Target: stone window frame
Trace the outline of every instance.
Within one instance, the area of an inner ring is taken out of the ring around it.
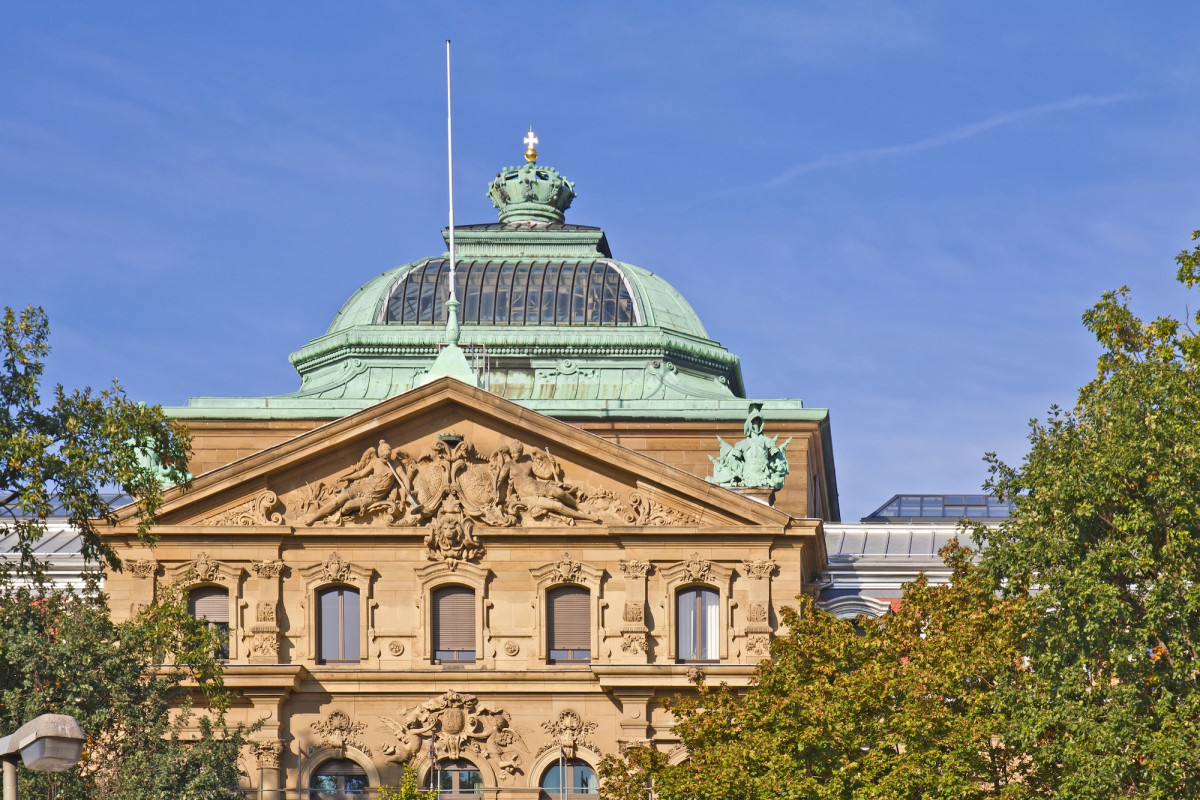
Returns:
[[[332,747],[325,745],[313,748],[303,759],[303,773],[300,777],[300,785],[307,788],[311,780],[325,763],[343,759],[352,761],[365,770],[367,774],[369,786],[377,791],[381,783],[380,774],[372,759],[355,746],[348,744],[342,748]],[[269,794],[271,790],[266,790],[263,794]],[[280,789],[280,794],[285,793]]]
[[[852,621],[862,614],[872,618],[881,618],[893,612],[892,606],[888,601],[862,596],[844,596],[825,601],[819,601],[817,605],[824,610],[839,619]]]
[[[335,551],[324,561],[299,570],[301,577],[305,580],[303,608],[307,644],[305,651],[307,661],[318,669],[342,669],[365,665],[370,659],[370,621],[371,597],[373,571],[342,561],[345,568],[342,576],[330,574],[329,563],[335,559],[341,560]],[[319,613],[318,592],[324,589],[339,586],[354,588],[359,594],[359,659],[357,665],[344,663],[326,664],[318,663],[319,635]]]
[[[731,611],[736,604],[732,601],[732,580],[735,573],[734,568],[712,561],[703,560],[706,569],[704,577],[693,575],[692,562],[680,562],[668,567],[658,569],[664,594],[662,606],[666,612],[664,616],[666,621],[667,660],[673,663],[677,661],[677,640],[678,628],[676,600],[679,591],[694,587],[714,589],[718,594],[719,624],[719,662],[728,661],[732,638]]]
[[[471,763],[480,774],[484,787],[482,796],[492,793],[496,793],[500,785],[499,777],[487,759],[482,757],[478,754],[463,750],[457,757],[452,758],[448,755],[439,755],[436,764],[445,761],[463,761]],[[434,771],[435,762],[426,755],[421,758],[418,767],[418,787],[424,787]]]
[[[216,573],[212,580],[202,579],[194,570],[195,561],[190,561],[167,568],[166,574],[172,586],[181,592],[182,598],[186,601],[191,592],[198,588],[209,586],[225,589],[228,594],[229,603],[228,658],[224,661],[231,664],[238,660],[240,653],[239,647],[246,632],[242,622],[241,610],[245,605],[240,594],[246,570],[215,559]]]
[[[432,594],[439,588],[454,585],[467,586],[475,591],[476,637],[476,659],[473,665],[460,665],[477,667],[490,666],[494,659],[485,649],[488,626],[486,611],[490,604],[485,597],[490,570],[485,567],[463,562],[439,561],[423,566],[414,568],[419,588],[418,602],[420,617],[421,635],[417,637],[418,657],[433,666],[433,611]]]
[[[549,649],[547,615],[549,608],[547,596],[551,590],[564,586],[575,586],[587,589],[589,593],[590,632],[589,632],[591,655],[590,660],[577,662],[576,666],[585,666],[595,662],[600,654],[600,615],[602,607],[601,590],[604,571],[590,564],[578,562],[579,569],[576,577],[565,579],[560,568],[561,560],[529,569],[535,581],[534,618],[534,636],[537,648],[536,657],[540,662],[549,663]],[[571,662],[564,662],[556,666],[569,666]]]

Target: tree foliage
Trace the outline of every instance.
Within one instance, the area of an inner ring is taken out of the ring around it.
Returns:
[[[49,346],[49,325],[41,308],[28,307],[19,313],[5,307],[0,328],[0,515],[0,535],[15,533],[23,571],[36,572],[35,545],[45,531],[45,519],[61,503],[72,526],[81,533],[83,556],[92,561],[104,560],[110,568],[119,569],[119,561],[96,525],[115,518],[107,494],[115,487],[139,500],[136,513],[140,534],[147,535],[162,496],[161,482],[164,472],[172,483],[186,481],[185,467],[190,441],[185,429],[166,419],[161,409],[133,403],[117,383],[99,393],[86,389],[68,392],[60,385],[54,387],[52,404],[43,404],[39,387]]]
[[[998,531],[989,532],[981,566],[1012,597],[1032,591],[1038,623],[1031,631],[1027,651],[1034,680],[1025,695],[1011,697],[1016,713],[1005,740],[1026,755],[1028,792],[1041,798],[1200,797],[1200,405],[1200,339],[1194,329],[1166,316],[1145,323],[1129,310],[1127,288],[1106,294],[1083,318],[1102,346],[1096,378],[1082,388],[1073,410],[1053,409],[1044,422],[1031,422],[1029,453],[1018,467],[991,457],[990,489],[1016,504],[1016,515]],[[1178,279],[1190,288],[1200,282],[1200,247],[1180,254]]]
[[[384,785],[379,787],[378,800],[437,800],[438,792],[433,789],[421,789],[418,780],[418,771],[415,765],[407,762],[404,766],[400,782],[395,786]]]
[[[94,800],[214,800],[233,796],[239,776],[237,758],[248,729],[223,727],[222,714],[229,700],[219,680],[220,670],[214,655],[215,635],[191,618],[181,598],[164,598],[131,621],[114,625],[102,597],[82,595],[70,591],[7,585],[0,589],[0,730],[10,732],[43,712],[75,715],[87,738],[80,766],[55,775],[19,769],[22,796],[46,796],[52,784],[60,797]],[[207,711],[199,717],[190,712],[193,687],[199,687]]]
[[[672,766],[661,751],[641,746],[602,763],[603,795],[614,800],[646,800],[648,783],[661,800],[771,797],[822,800],[858,798],[976,798],[1011,789],[1013,757],[994,735],[1003,725],[1009,709],[996,702],[998,684],[1021,685],[1025,673],[1019,653],[1027,599],[1017,596],[999,600],[983,584],[966,551],[951,547],[944,553],[954,568],[953,584],[933,587],[923,578],[908,587],[899,610],[882,620],[840,621],[801,596],[799,608],[783,611],[787,632],[773,643],[771,658],[758,666],[748,691],[699,684],[695,695],[672,700],[668,706],[676,718],[675,728],[691,760]]]

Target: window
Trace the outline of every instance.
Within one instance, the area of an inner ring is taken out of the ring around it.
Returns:
[[[715,590],[703,587],[691,587],[679,591],[677,595],[677,659],[681,661],[689,660],[719,660],[719,645],[720,628],[719,597]]]
[[[585,588],[574,586],[561,586],[547,591],[547,648],[550,661],[590,661],[591,630],[589,605],[591,593]]]
[[[357,663],[360,658],[359,636],[360,630],[359,592],[351,587],[336,586],[319,591],[317,595],[318,643],[317,659],[319,663]]]
[[[341,798],[367,794],[369,786],[367,775],[364,769],[356,763],[347,759],[326,761],[313,775],[309,782],[310,795],[319,798]]]
[[[430,771],[426,778],[424,789],[437,788],[439,798],[453,798],[476,797],[482,793],[483,783],[481,774],[474,764],[465,760],[439,761],[435,769]]]
[[[444,664],[467,664],[476,662],[476,650],[475,592],[470,587],[456,585],[438,588],[432,594],[432,648],[434,660]]]
[[[215,654],[218,659],[227,660],[229,656],[229,597],[228,590],[214,586],[204,586],[192,590],[188,596],[189,613],[195,619],[204,621],[208,627],[216,633],[218,643]]]
[[[590,766],[578,759],[568,759],[563,762],[554,764],[543,774],[540,784],[539,800],[555,800],[556,798],[595,795],[599,792],[596,775]]]

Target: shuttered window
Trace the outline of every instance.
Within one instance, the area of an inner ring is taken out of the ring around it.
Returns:
[[[325,663],[357,663],[360,658],[359,636],[360,632],[360,611],[358,591],[349,587],[335,586],[320,591],[317,596],[318,616],[318,661]]]
[[[562,586],[550,590],[547,594],[547,638],[550,661],[590,661],[591,626],[590,621],[590,593],[586,588],[571,586]]]
[[[218,659],[224,660],[229,658],[229,597],[228,590],[214,586],[203,586],[192,590],[188,595],[189,614],[195,619],[204,621],[215,633],[218,641],[214,653]]]
[[[432,597],[433,654],[436,661],[447,663],[473,663],[476,658],[476,644],[475,593],[473,589],[463,586],[448,586],[434,590]]]

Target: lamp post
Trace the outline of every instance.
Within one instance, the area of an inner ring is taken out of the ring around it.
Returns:
[[[85,737],[74,716],[59,714],[44,714],[19,727],[14,733],[0,738],[0,761],[3,765],[3,800],[17,800],[17,780],[16,765],[19,758],[30,770],[60,772],[69,769],[77,764],[81,756]]]

